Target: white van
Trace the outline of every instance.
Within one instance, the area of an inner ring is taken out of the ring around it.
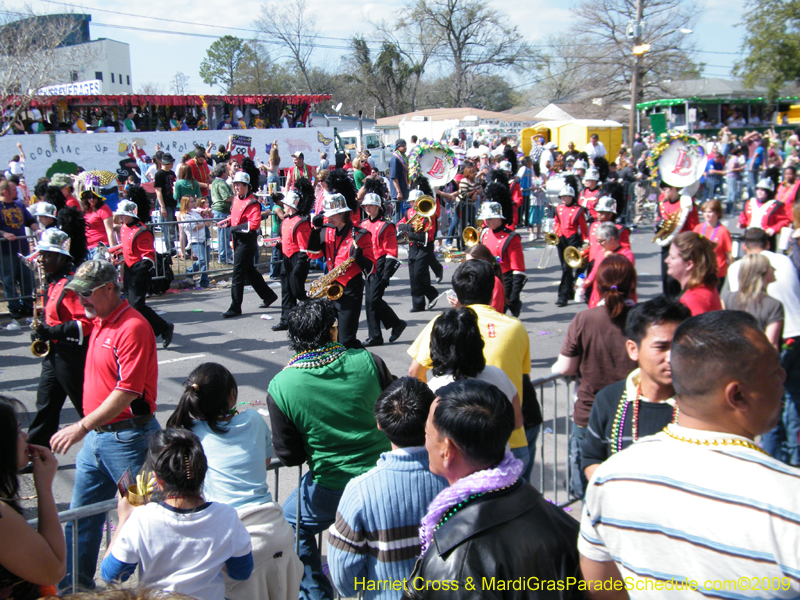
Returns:
[[[364,148],[369,151],[377,169],[382,172],[388,170],[392,153],[390,149],[386,148],[382,141],[380,132],[372,129],[364,129],[363,134]],[[359,142],[359,129],[339,132],[339,136],[346,151],[353,161],[361,150]]]

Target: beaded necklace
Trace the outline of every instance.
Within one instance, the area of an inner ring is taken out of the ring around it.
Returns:
[[[434,529],[434,531],[438,530],[446,522],[469,503],[474,500],[488,494],[501,491],[510,487],[516,482],[493,490],[489,490],[471,495],[449,509],[448,509]]]
[[[612,425],[611,438],[611,453],[614,454],[622,450],[624,424],[627,413],[628,407],[627,388],[623,393],[617,408],[616,414]],[[638,441],[638,431],[639,411],[642,394],[642,382],[640,376],[636,391],[636,396],[633,402],[632,437],[634,443]],[[676,423],[679,413],[679,408],[676,402],[673,411],[672,423]]]
[[[683,437],[670,431],[668,427],[665,427],[663,431],[665,433],[670,437],[675,440],[702,446],[726,446],[730,445],[749,448],[757,451],[765,455],[769,455],[766,451],[752,442],[736,439],[721,439],[703,440]]]
[[[314,368],[324,366],[333,362],[346,352],[345,347],[336,342],[332,342],[317,349],[299,353],[293,356],[287,365],[287,368],[293,367],[296,368]]]

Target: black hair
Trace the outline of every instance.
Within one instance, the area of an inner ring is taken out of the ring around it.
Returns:
[[[149,223],[151,219],[150,201],[148,199],[146,191],[139,185],[133,185],[128,188],[128,198],[137,205],[137,211],[138,219],[143,223]]]
[[[251,157],[246,157],[242,160],[241,167],[242,171],[248,174],[250,178],[250,190],[257,190],[259,187],[260,175],[260,171]]]
[[[514,409],[506,396],[496,386],[483,381],[471,379],[451,383],[437,391],[438,401],[433,414],[433,424],[439,434],[452,440],[472,466],[484,469],[500,463],[504,458],[506,444],[514,428]]]
[[[234,377],[228,369],[219,363],[206,362],[201,364],[192,371],[184,384],[184,390],[173,413],[167,421],[167,428],[178,428],[191,429],[194,421],[205,421],[213,432],[222,433],[228,430],[222,418],[228,414],[231,393],[235,401],[238,397],[238,388]]]
[[[60,187],[52,185],[48,185],[45,190],[44,196],[39,198],[39,199],[54,205],[58,211],[62,210],[66,205],[66,199]]]
[[[403,377],[391,383],[379,397],[374,406],[374,412],[376,420],[381,429],[392,443],[399,447],[423,446],[425,442],[425,425],[431,405],[435,399],[435,395],[426,384],[413,377]]]
[[[70,206],[66,206],[57,212],[57,226],[70,237],[70,246],[69,251],[72,258],[73,265],[78,266],[85,260],[87,254],[86,229],[85,217],[83,213],[80,209]]]
[[[177,494],[182,495],[200,495],[207,469],[207,461],[199,439],[194,433],[185,429],[164,429],[153,432],[149,445],[148,457],[146,462],[147,468],[153,471],[162,484],[159,491],[165,495]]]
[[[288,317],[288,333],[291,349],[297,352],[311,350],[322,347],[332,341],[331,331],[337,319],[337,311],[334,303],[325,298],[318,298],[299,303],[290,313]]]
[[[629,312],[626,323],[626,331],[627,337],[639,346],[647,334],[648,330],[651,326],[666,323],[682,323],[691,317],[690,309],[676,300],[662,294],[648,301],[638,304]]]
[[[673,338],[670,357],[673,385],[681,400],[705,396],[730,378],[746,374],[751,370],[761,351],[754,342],[754,337],[758,336],[768,343],[755,317],[746,312],[726,310],[706,313],[688,319],[678,327]]]
[[[19,504],[18,458],[17,453],[19,429],[19,423],[18,414],[24,411],[23,405],[17,399],[0,394],[0,499],[21,514],[22,510]]]
[[[519,167],[517,155],[509,145],[506,145],[503,153],[504,159],[510,162],[512,169],[512,176],[516,175]]]
[[[20,181],[20,177],[16,174],[12,174],[7,178],[9,182],[16,184],[14,185],[19,185]],[[38,195],[37,193],[37,197],[41,197]],[[46,192],[46,187],[45,190]]]
[[[495,275],[491,265],[481,260],[472,260],[461,263],[453,274],[451,283],[459,301],[464,306],[475,304],[491,304],[494,287],[494,279]]]
[[[484,370],[486,363],[483,353],[484,343],[480,333],[477,315],[473,309],[466,306],[458,309],[452,308],[446,310],[436,319],[432,328],[430,339],[430,354],[433,365],[433,376],[451,374],[455,380],[460,380],[475,377]]]

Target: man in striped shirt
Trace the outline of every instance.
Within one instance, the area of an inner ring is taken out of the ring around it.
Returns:
[[[800,471],[769,457],[753,440],[773,427],[779,418],[785,374],[778,353],[749,314],[736,311],[716,311],[688,319],[676,330],[671,349],[672,380],[678,396],[678,422],[612,456],[595,471],[586,494],[579,541],[582,570],[592,598],[649,598],[662,598],[669,589],[685,592],[681,597],[746,598],[797,598],[800,593],[800,518]]]

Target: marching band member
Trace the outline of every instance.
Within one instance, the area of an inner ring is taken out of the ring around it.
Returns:
[[[313,227],[309,243],[309,252],[323,251],[330,271],[340,267],[350,258],[355,259],[335,281],[344,288],[342,295],[334,301],[338,314],[338,341],[347,348],[357,348],[362,347],[356,336],[361,312],[364,287],[364,275],[369,275],[374,272],[376,264],[371,237],[368,231],[351,223],[350,209],[343,195],[339,194],[326,195],[323,202],[324,214],[327,224],[323,225],[323,215],[316,215],[312,221]]]
[[[414,225],[410,224],[416,213],[417,203],[424,195],[421,190],[412,190],[409,194],[409,201],[412,205],[408,210],[405,216],[398,222],[397,232],[406,236],[409,242],[408,261],[412,303],[411,312],[419,312],[434,307],[438,298],[438,292],[431,284],[429,267],[433,259],[435,231],[435,218],[423,219],[423,227],[418,231],[414,230]],[[437,203],[437,212],[441,209]]]
[[[664,294],[670,296],[678,296],[681,290],[680,285],[675,279],[668,275],[665,261],[672,241],[677,235],[685,231],[692,231],[699,223],[699,214],[691,196],[681,194],[681,189],[670,185],[662,180],[660,185],[662,192],[657,208],[656,230],[661,232],[671,219],[678,219],[674,223],[674,227],[663,236],[655,241],[661,248],[662,289]]]
[[[49,228],[57,226],[56,206],[55,205],[45,201],[34,203],[30,208],[30,212],[33,217],[35,217],[39,225],[39,232],[42,233]]]
[[[81,419],[83,415],[83,387],[87,342],[92,329],[92,320],[87,317],[76,292],[64,289],[74,272],[70,251],[70,238],[66,233],[57,229],[49,229],[43,233],[41,240],[37,247],[47,280],[43,324],[30,335],[32,339],[50,343],[50,350],[43,359],[37,392],[36,405],[37,410],[29,429],[29,443],[49,447],[51,437],[58,429],[61,410],[67,395]]]
[[[153,232],[139,219],[137,204],[131,201],[121,201],[114,215],[121,217],[122,224],[120,228],[121,250],[124,263],[123,268],[123,292],[130,305],[140,312],[151,326],[156,337],[161,336],[163,348],[167,348],[171,343],[174,331],[174,324],[169,323],[153,311],[145,302],[155,271],[155,253]]]
[[[267,284],[255,266],[255,258],[258,248],[257,241],[260,229],[262,208],[259,199],[253,194],[249,174],[239,170],[233,177],[234,199],[231,208],[231,215],[229,219],[222,222],[221,226],[231,226],[234,256],[233,274],[231,284],[231,306],[221,317],[226,318],[241,316],[245,280],[250,284],[262,300],[261,308],[267,308],[277,299],[277,295]]]
[[[758,182],[756,189],[756,197],[749,200],[745,205],[744,210],[739,216],[739,225],[741,229],[760,228],[766,232],[770,241],[770,250],[774,252],[776,248],[776,237],[783,227],[792,227],[792,214],[787,212],[784,204],[774,199],[775,189],[773,181],[767,177]]]
[[[584,188],[580,193],[578,203],[586,209],[590,221],[595,221],[598,217],[596,207],[600,198],[604,195],[604,191],[598,184],[600,178],[598,168],[591,167],[587,169],[583,180]]]
[[[396,227],[392,222],[383,218],[382,198],[374,193],[366,193],[361,205],[368,217],[361,222],[361,227],[370,232],[376,264],[376,270],[368,276],[366,281],[365,296],[368,331],[367,347],[383,345],[381,325],[386,329],[391,329],[390,343],[396,341],[408,324],[399,318],[383,298],[384,291],[390,284],[390,279],[400,266],[398,254]]]
[[[504,222],[506,218],[503,214],[501,204],[497,202],[487,201],[482,204],[477,218],[483,221],[484,227],[481,233],[481,242],[498,259],[503,276],[503,282],[506,301],[504,311],[509,312],[516,318],[520,315],[522,303],[520,297],[521,291],[527,280],[525,273],[525,265],[521,239],[519,234],[509,229]],[[491,190],[487,187],[487,199]]]
[[[574,297],[574,271],[567,263],[564,256],[565,249],[570,246],[581,248],[588,233],[584,207],[577,204],[575,189],[570,185],[565,185],[559,193],[559,197],[562,203],[557,206],[554,224],[554,232],[559,238],[557,249],[559,259],[561,263],[562,275],[558,290],[558,298],[555,304],[560,307],[566,306],[570,298]]]
[[[281,271],[281,317],[279,323],[272,327],[273,331],[288,331],[288,315],[297,302],[306,300],[305,281],[309,271],[308,245],[311,232],[309,214],[314,201],[314,188],[308,179],[302,177],[294,182],[294,190],[287,193],[282,200],[284,217],[281,223],[281,247],[283,258],[283,267]]]

